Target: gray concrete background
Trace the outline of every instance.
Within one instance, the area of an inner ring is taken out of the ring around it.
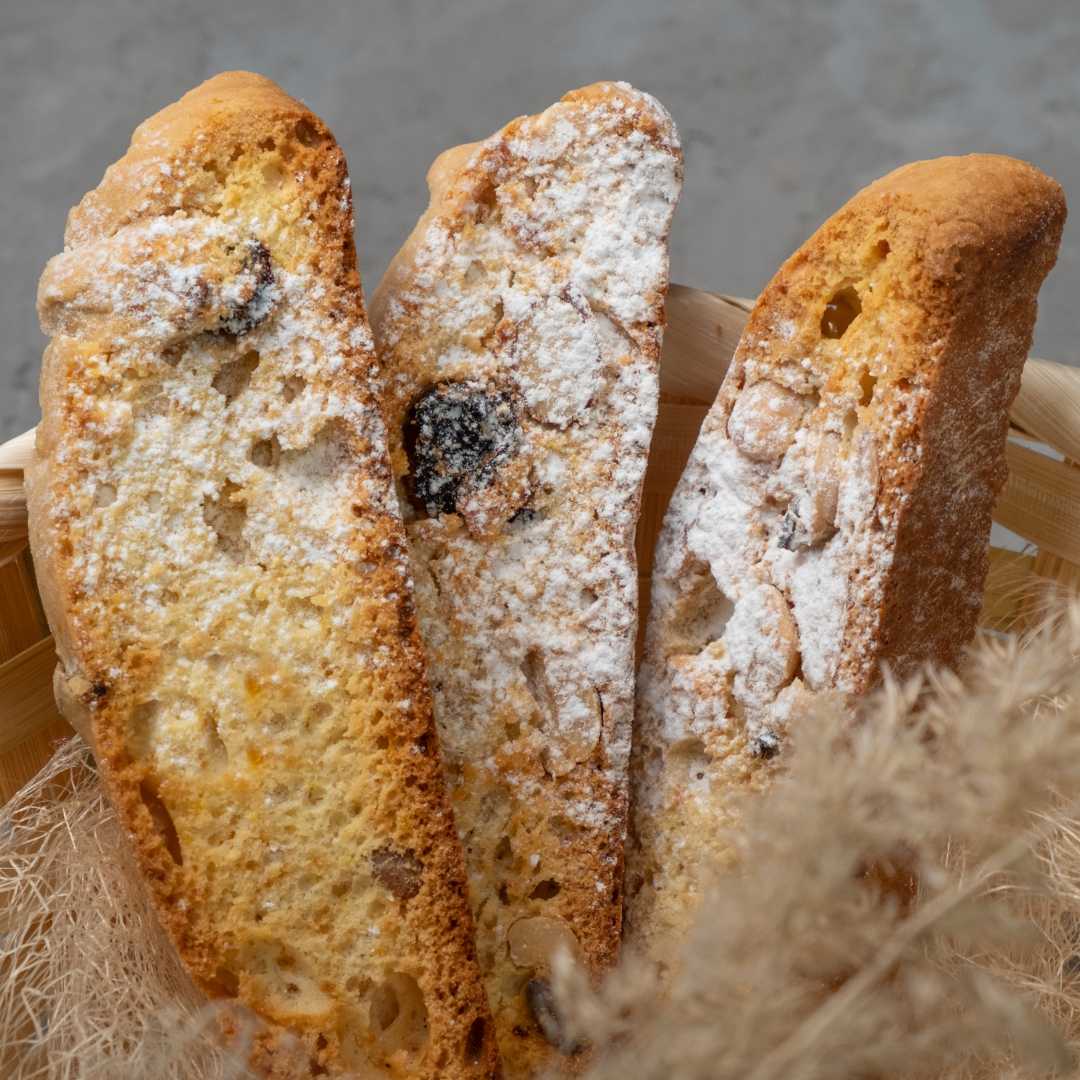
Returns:
[[[487,134],[517,114],[541,110],[568,89],[602,78],[626,79],[654,93],[670,108],[682,132],[687,162],[685,191],[673,233],[672,278],[696,286],[753,295],[795,246],[858,187],[908,159],[978,150],[1010,153],[1030,159],[1060,179],[1080,204],[1080,6],[1077,0],[611,0],[472,0],[329,3],[312,0],[189,0],[183,4],[139,0],[0,0],[0,327],[0,439],[37,421],[36,380],[42,343],[34,311],[35,282],[47,258],[60,249],[66,211],[124,150],[136,123],[212,73],[241,66],[268,74],[324,117],[349,155],[362,268],[369,291],[425,204],[424,171],[440,149]],[[1043,297],[1036,349],[1040,354],[1079,363],[1080,208]]]

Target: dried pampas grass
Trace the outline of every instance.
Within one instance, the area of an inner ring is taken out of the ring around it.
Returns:
[[[745,807],[740,872],[717,880],[703,905],[669,995],[660,1001],[650,966],[632,958],[597,992],[575,971],[561,966],[556,986],[568,1025],[599,1048],[592,1078],[802,1080],[879,1076],[1024,1077],[1073,1074],[1080,1048],[1080,754],[1080,605],[1072,605],[1026,638],[982,638],[962,678],[944,673],[886,686],[866,703],[856,724],[841,711],[823,710],[801,721],[788,772],[767,797]]]
[[[136,878],[117,821],[104,795],[84,742],[75,737],[63,744],[45,769],[0,812],[0,1074],[8,1080],[188,1080],[229,1080],[247,1075],[240,1058],[219,1045],[217,1012],[192,985],[161,929]]]
[[[720,879],[705,901],[678,977],[661,1001],[650,965],[632,957],[597,991],[573,969],[560,966],[556,985],[569,1039],[586,1038],[596,1047],[594,1079],[785,1080],[916,1075],[954,1079],[1070,1075],[1080,1049],[1080,607],[1076,603],[1026,637],[983,638],[963,676],[937,675],[886,687],[865,705],[857,724],[838,710],[805,717],[785,775],[768,797],[746,807],[741,873]],[[246,1076],[240,1060],[217,1043],[218,1017],[185,976],[131,871],[123,840],[83,744],[74,738],[0,816],[0,1075],[15,1078],[225,1078]]]

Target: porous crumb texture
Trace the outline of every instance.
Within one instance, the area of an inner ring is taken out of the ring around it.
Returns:
[[[274,1077],[336,1076],[482,1077],[495,1073],[495,1043],[476,962],[461,856],[445,791],[409,587],[404,539],[386,456],[385,431],[373,392],[374,357],[356,270],[349,185],[344,157],[321,121],[265,79],[236,72],[216,77],[139,127],[128,152],[70,215],[64,253],[50,262],[41,281],[38,309],[51,341],[44,360],[38,457],[29,474],[32,543],[59,652],[58,699],[89,734],[164,924],[200,987],[264,1021],[251,1056],[257,1072]]]
[[[788,260],[761,295],[667,512],[656,550],[651,611],[639,680],[625,930],[627,943],[670,965],[710,874],[734,862],[726,831],[738,825],[737,798],[765,789],[799,733],[800,718],[818,695],[860,695],[876,682],[884,664],[902,677],[925,661],[952,666],[973,634],[980,606],[993,502],[1004,481],[1007,415],[1031,340],[1038,289],[1056,257],[1066,206],[1059,186],[1030,165],[1008,158],[982,155],[914,163],[861,191]]]
[[[657,405],[657,372],[667,279],[667,237],[681,182],[681,155],[672,121],[656,101],[624,84],[601,83],[569,94],[541,115],[516,120],[484,142],[446,151],[431,168],[432,202],[372,299],[372,324],[386,370],[384,392],[392,465],[403,507],[444,758],[467,864],[479,949],[507,1076],[526,1076],[545,1066],[576,1073],[587,1057],[565,1038],[547,980],[552,955],[560,946],[598,973],[613,963],[619,943],[636,620],[636,574],[633,539],[645,461]]]

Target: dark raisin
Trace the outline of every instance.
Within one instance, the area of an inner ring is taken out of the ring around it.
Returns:
[[[750,752],[753,757],[767,760],[776,756],[779,752],[781,745],[779,737],[773,732],[766,730],[754,737],[750,743]]]
[[[222,316],[218,328],[219,332],[240,336],[249,332],[265,320],[272,309],[273,299],[274,274],[269,250],[260,241],[250,241],[240,274],[245,298]]]
[[[399,851],[386,844],[372,852],[370,859],[373,874],[376,880],[398,900],[408,900],[416,896],[420,889],[423,866],[412,850]]]
[[[107,695],[108,691],[107,685],[99,682],[92,685],[92,691],[94,698],[99,700]]]
[[[584,1049],[584,1043],[570,1038],[565,1031],[564,1025],[558,1013],[550,984],[545,979],[533,978],[526,985],[524,993],[530,1011],[538,1027],[548,1042],[565,1055],[573,1055]]]
[[[800,546],[797,535],[800,531],[800,522],[794,510],[789,509],[782,518],[777,538],[777,546],[784,550],[791,551]]]
[[[526,506],[517,511],[510,520],[511,524],[519,526],[527,526],[537,520],[542,516],[539,511]]]
[[[469,496],[491,485],[499,469],[511,459],[521,443],[520,409],[513,395],[508,391],[473,382],[439,384],[427,391],[413,404],[405,429],[405,445],[409,456],[414,494],[429,515],[457,512]]]

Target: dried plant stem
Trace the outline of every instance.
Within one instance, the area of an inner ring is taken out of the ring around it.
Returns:
[[[936,928],[948,916],[980,892],[988,878],[1006,871],[1029,854],[1034,840],[1031,836],[1021,835],[982,862],[970,879],[955,890],[939,895],[920,907],[910,918],[900,921],[895,931],[872,960],[864,966],[797,1027],[783,1043],[767,1054],[748,1076],[746,1080],[767,1080],[771,1077],[785,1075],[783,1071],[796,1059],[805,1056],[831,1025],[841,1023],[848,1011],[856,1006],[859,1000],[884,979],[919,939]]]

